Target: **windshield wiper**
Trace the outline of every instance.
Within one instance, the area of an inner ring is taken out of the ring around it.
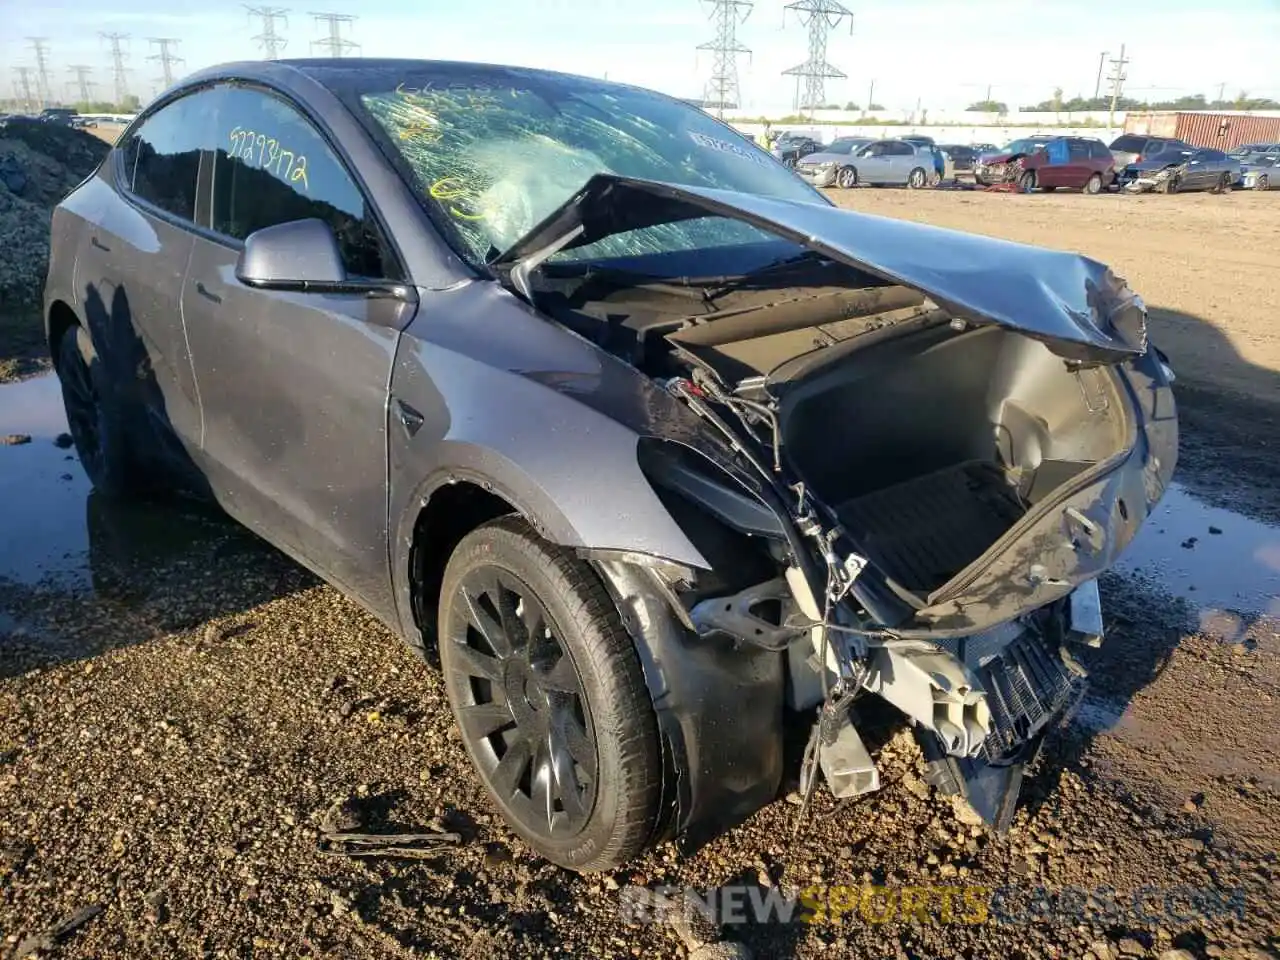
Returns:
[[[786,271],[799,265],[811,263],[818,264],[825,264],[833,262],[831,258],[813,249],[806,249],[801,252],[763,265],[737,275],[720,278],[712,278],[709,282],[718,282],[720,286],[707,290],[707,297],[714,299],[745,284],[757,281],[774,273]]]

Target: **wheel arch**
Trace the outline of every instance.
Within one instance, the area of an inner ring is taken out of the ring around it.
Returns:
[[[58,361],[57,346],[65,332],[72,327],[82,325],[79,317],[71,306],[60,298],[51,302],[46,317],[46,332],[48,349],[53,364],[56,370]]]

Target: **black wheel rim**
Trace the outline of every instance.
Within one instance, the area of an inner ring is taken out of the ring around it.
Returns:
[[[102,455],[101,439],[103,427],[103,416],[100,398],[88,366],[78,350],[74,331],[65,334],[66,345],[63,350],[59,373],[69,430],[84,468],[91,478],[97,477]]]
[[[542,603],[525,583],[499,567],[483,566],[467,574],[453,599],[447,654],[442,658],[455,698],[455,708],[462,733],[487,785],[522,826],[539,836],[562,839],[580,832],[590,818],[596,800],[598,755],[593,728],[576,668]]]

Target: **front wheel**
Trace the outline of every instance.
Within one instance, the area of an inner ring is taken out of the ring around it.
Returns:
[[[907,185],[910,189],[920,189],[924,187],[927,181],[927,177],[923,168],[915,168],[910,173],[908,178]]]
[[[462,540],[447,564],[442,586],[438,637],[446,690],[467,751],[483,783],[507,823],[536,853],[563,867],[577,871],[612,870],[643,852],[659,815],[662,774],[657,723],[637,653],[601,580],[582,559],[537,537],[523,520],[503,519],[479,527]]]
[[[1036,187],[1036,176],[1034,171],[1024,171],[1019,178],[1019,185],[1021,190],[1028,193],[1034,191]]]
[[[1260,191],[1267,191],[1269,188],[1269,178],[1267,174],[1259,174],[1255,181],[1254,189]]]
[[[858,182],[857,170],[849,166],[839,170],[837,174],[836,181],[838,186],[846,189],[855,187]]]
[[[80,462],[94,488],[109,497],[126,497],[140,490],[130,453],[125,419],[115,398],[117,393],[87,331],[79,325],[72,325],[62,335],[57,344],[57,371],[70,433]]]

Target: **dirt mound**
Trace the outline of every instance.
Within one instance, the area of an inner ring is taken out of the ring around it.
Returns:
[[[39,299],[47,268],[50,215],[53,207],[99,165],[110,146],[90,134],[72,128],[19,119],[0,125],[0,309],[32,305]]]

